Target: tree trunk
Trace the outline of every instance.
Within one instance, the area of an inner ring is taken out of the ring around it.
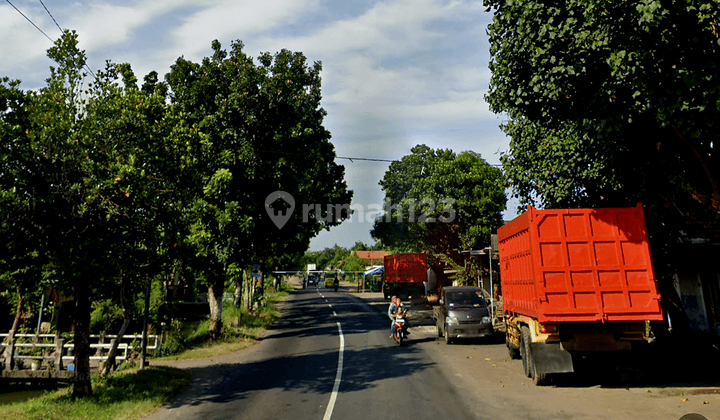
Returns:
[[[259,294],[261,297],[265,295],[264,294],[265,273],[261,273],[261,275],[259,279]]]
[[[244,278],[244,276],[241,276],[237,283],[235,287],[234,296],[234,305],[236,308],[240,308],[243,302],[242,301],[242,293]]]
[[[260,280],[260,278],[253,278],[251,284],[252,282],[252,287],[250,297],[250,310],[254,312],[255,308],[256,296],[258,289],[258,283]]]
[[[19,293],[19,298],[18,302],[15,316],[12,327],[5,341],[8,344],[12,343],[15,335],[19,326],[19,323],[24,305],[25,297]],[[13,350],[12,346],[8,345],[5,349],[4,357],[7,361],[11,359]]]
[[[210,327],[209,329],[210,337],[213,342],[221,338],[222,326],[222,311],[224,288],[224,277],[221,275],[217,275],[211,281],[208,286],[208,300],[210,308]]]
[[[143,322],[142,340],[141,347],[141,358],[140,369],[142,370],[145,368],[147,355],[148,331],[148,324],[150,305],[151,285],[152,281],[148,278],[148,283],[145,294],[145,302]]]
[[[75,371],[73,381],[72,399],[83,398],[92,394],[92,390],[90,370],[90,319],[91,307],[88,288],[85,285],[76,287],[75,296],[75,321],[74,344],[74,359]]]
[[[248,313],[252,313],[253,298],[254,285],[255,279],[250,276],[249,278],[244,270],[244,276],[246,279],[246,289],[245,293],[246,307]]]
[[[125,318],[116,338],[113,342],[104,365],[102,372],[101,371],[102,376],[107,376],[115,368],[116,362],[116,354],[118,346],[130,322],[129,312],[126,312]]]
[[[277,273],[278,270],[279,272],[279,266],[276,266],[275,268],[275,272],[276,272],[273,277],[274,283],[274,287],[276,292],[279,291],[282,280],[281,274]]]

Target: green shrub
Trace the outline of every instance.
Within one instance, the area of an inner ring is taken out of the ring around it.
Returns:
[[[90,326],[91,332],[96,333],[103,331],[109,332],[118,329],[122,323],[124,318],[124,311],[120,306],[108,299],[97,301],[92,303],[93,312],[91,313]]]

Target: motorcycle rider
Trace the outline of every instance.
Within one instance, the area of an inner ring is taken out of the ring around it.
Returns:
[[[397,313],[400,303],[400,299],[395,296],[391,297],[391,302],[388,309],[388,316],[391,321],[390,338],[394,338],[395,318],[395,314]]]
[[[388,309],[388,315],[391,320],[391,333],[390,338],[394,339],[395,338],[394,334],[396,322],[396,316],[399,311],[403,312],[405,315],[405,319],[406,335],[409,335],[411,333],[406,329],[409,328],[409,323],[407,317],[407,311],[403,310],[402,305],[401,299],[399,297],[393,296],[391,300],[391,303]]]

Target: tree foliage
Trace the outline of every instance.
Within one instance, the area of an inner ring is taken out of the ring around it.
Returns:
[[[502,159],[510,182],[522,201],[548,207],[585,206],[624,206],[643,201],[657,217],[675,225],[681,220],[705,220],[711,215],[720,216],[720,190],[718,186],[719,157],[716,150],[720,133],[720,42],[718,24],[720,5],[715,1],[682,0],[605,1],[571,0],[562,2],[485,0],[485,5],[496,13],[489,27],[492,78],[486,98],[494,112],[506,114],[510,119],[501,127],[511,138],[510,150]]]
[[[260,258],[272,265],[296,260],[319,230],[339,224],[348,212],[314,214],[305,222],[299,210],[283,230],[278,231],[266,213],[265,199],[272,191],[287,190],[300,203],[348,204],[352,195],[343,181],[344,168],[334,163],[335,154],[328,131],[321,126],[325,112],[320,106],[320,65],[307,66],[303,54],[283,51],[274,56],[262,54],[257,65],[241,51],[242,44],[236,41],[229,55],[214,41],[213,56],[198,64],[179,58],[164,84],[158,82],[157,72],[149,73],[140,87],[130,65],[109,63],[86,84],[85,53],[78,48],[77,35],[67,30],[47,53],[58,67],[51,67],[46,86],[36,91],[22,91],[19,81],[0,79],[0,282],[23,296],[50,287],[74,298],[75,362],[74,398],[92,394],[89,361],[92,300],[123,307],[126,322],[132,308],[133,290],[151,290],[150,282],[182,265],[194,268],[193,276],[207,281],[215,319],[221,319],[223,289],[226,281]]]
[[[335,155],[329,132],[321,124],[326,113],[320,106],[321,95],[320,62],[309,67],[303,54],[283,50],[275,55],[262,54],[256,63],[242,51],[243,43],[233,42],[230,51],[222,50],[220,43],[215,40],[212,44],[213,55],[196,64],[180,57],[166,77],[174,110],[182,114],[198,130],[197,180],[188,216],[189,234],[187,242],[192,254],[187,264],[208,282],[211,298],[211,335],[215,339],[221,330],[222,300],[225,278],[232,264],[244,265],[262,263],[267,271],[292,260],[292,255],[302,254],[312,238],[322,229],[339,224],[348,214],[324,214],[320,219],[312,212],[306,221],[300,208],[293,212],[292,219],[278,229],[267,214],[266,197],[278,191],[286,191],[300,203],[347,204],[353,196],[343,181],[344,167],[334,163]]]
[[[392,163],[380,183],[386,195],[385,214],[377,219],[371,234],[384,245],[405,251],[425,251],[442,254],[483,247],[489,243],[490,237],[502,223],[502,211],[506,209],[505,180],[500,170],[491,166],[473,151],[456,154],[450,150],[434,150],[424,145],[418,145],[411,149],[411,154],[404,156],[400,161]]]

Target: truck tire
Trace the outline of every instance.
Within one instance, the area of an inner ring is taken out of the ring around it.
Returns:
[[[524,372],[527,377],[530,378],[532,377],[530,358],[530,343],[531,339],[528,327],[523,325],[521,328],[521,346],[520,351],[523,367]]]
[[[545,385],[549,382],[549,378],[548,374],[541,374],[537,373],[531,345],[531,337],[529,329],[526,325],[521,328],[522,338],[522,346],[521,353],[524,353],[522,358],[524,370],[527,377],[532,379],[534,384],[537,386],[541,386]]]
[[[506,342],[508,353],[511,359],[520,359],[520,349],[514,348],[510,342]]]
[[[548,374],[540,374],[536,372],[534,368],[533,369],[533,381],[536,386],[544,386],[549,384],[550,382],[550,375]]]

